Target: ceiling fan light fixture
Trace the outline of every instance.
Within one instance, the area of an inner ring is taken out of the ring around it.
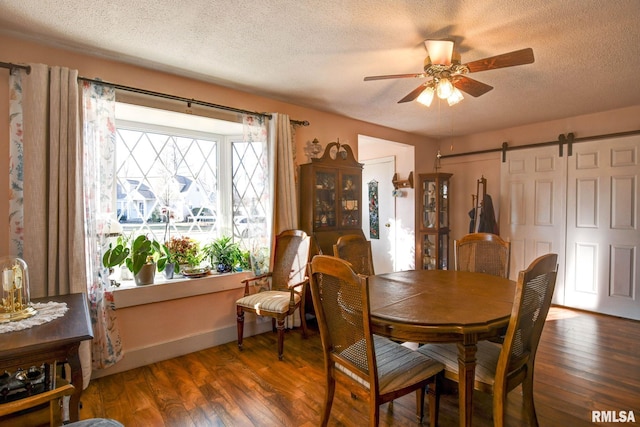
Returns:
[[[416,101],[428,107],[432,104],[433,99],[435,90],[432,86],[428,86],[417,98]]]
[[[458,103],[464,99],[462,92],[458,89],[454,87],[454,88],[451,95],[447,98],[448,106],[452,106]]]
[[[446,99],[450,97],[454,90],[454,87],[451,82],[448,78],[440,78],[437,84],[437,96],[441,99]]]
[[[445,65],[450,65],[453,52],[454,43],[452,41],[436,40],[425,40],[424,43],[429,55],[432,64]]]

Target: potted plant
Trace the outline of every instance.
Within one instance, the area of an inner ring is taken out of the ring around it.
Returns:
[[[200,249],[198,242],[188,237],[172,237],[165,245],[167,249],[168,263],[174,263],[175,274],[185,270],[188,271],[199,267],[204,257],[204,255]]]
[[[247,267],[249,260],[249,254],[242,251],[237,243],[233,242],[231,237],[227,236],[223,236],[206,245],[203,249],[212,266],[220,273],[232,272],[236,267]]]
[[[168,260],[168,252],[166,247],[155,240],[150,239],[145,235],[140,235],[134,239],[130,239],[120,236],[117,241],[115,246],[110,244],[109,248],[105,253],[102,260],[104,266],[110,268],[124,264],[133,274],[135,279],[136,285],[144,285],[154,283],[155,270],[163,271]]]

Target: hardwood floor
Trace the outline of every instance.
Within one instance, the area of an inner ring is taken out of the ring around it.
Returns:
[[[115,419],[128,426],[316,426],[319,421],[324,392],[323,369],[319,333],[311,326],[309,338],[303,341],[298,330],[286,332],[284,361],[277,361],[276,334],[269,333],[244,339],[244,351],[240,352],[233,342],[92,381],[82,396],[81,418],[106,417]],[[540,426],[593,426],[591,411],[634,411],[636,423],[640,423],[640,322],[552,307],[547,320],[537,355],[534,393]],[[331,426],[362,426],[368,423],[367,397],[358,391],[356,400],[352,399],[349,390],[339,383],[332,410]],[[415,395],[411,394],[395,401],[391,411],[387,403],[381,407],[381,426],[415,426]],[[474,392],[474,426],[492,426],[490,396]],[[440,426],[457,426],[457,394],[450,392],[441,397]],[[520,387],[510,393],[507,408],[507,425],[519,426],[524,424],[520,416]]]

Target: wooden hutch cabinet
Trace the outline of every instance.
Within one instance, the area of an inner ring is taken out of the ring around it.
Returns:
[[[327,146],[321,158],[315,158],[309,163],[300,165],[300,228],[312,237],[312,255],[319,253],[333,255],[333,245],[340,236],[347,234],[358,234],[363,235],[361,224],[362,212],[362,164],[357,162],[350,147],[336,142],[331,142]]]
[[[449,194],[451,173],[432,173],[430,174],[420,174],[417,188],[418,192],[419,215],[418,250],[419,257],[417,265],[424,269],[449,269],[449,234],[450,230],[449,215]]]

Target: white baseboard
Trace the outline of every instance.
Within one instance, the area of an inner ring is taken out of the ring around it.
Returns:
[[[190,336],[182,337],[176,340],[164,342],[160,344],[151,346],[131,349],[126,352],[122,360],[107,369],[93,370],[91,378],[94,379],[125,371],[153,363],[198,351],[237,340],[237,332],[236,325],[230,326]],[[269,318],[263,319],[259,318],[253,322],[246,322],[244,328],[244,336],[247,337],[271,331],[271,322]]]

